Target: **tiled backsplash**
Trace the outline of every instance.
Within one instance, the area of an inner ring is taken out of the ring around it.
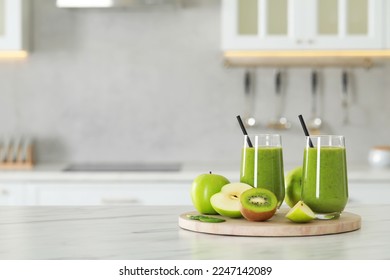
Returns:
[[[32,33],[33,51],[25,62],[10,62],[4,61],[0,63],[0,134],[24,133],[36,139],[38,161],[116,161],[239,161],[242,138],[235,116],[244,113],[243,69],[225,68],[222,62],[220,47],[220,1],[201,1],[178,10],[143,10],[57,9],[53,0],[35,0]],[[366,163],[369,148],[375,144],[390,144],[390,133],[388,121],[390,114],[389,79],[390,65],[367,69],[352,70],[354,79],[354,102],[350,112],[352,121],[349,126],[342,125],[341,102],[341,69],[319,69],[323,79],[323,115],[330,133],[346,135],[349,161],[355,163]],[[294,163],[302,161],[303,135],[298,123],[297,114],[310,115],[310,69],[288,69],[287,104],[286,116],[293,121],[293,129],[282,133],[285,161]],[[256,115],[262,125],[256,132],[271,132],[263,126],[274,113],[274,89],[273,80],[274,68],[257,69],[257,88]]]

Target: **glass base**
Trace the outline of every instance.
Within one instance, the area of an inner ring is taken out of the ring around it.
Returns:
[[[338,219],[340,217],[341,213],[342,212],[335,212],[331,213],[315,213],[316,219],[323,220]]]

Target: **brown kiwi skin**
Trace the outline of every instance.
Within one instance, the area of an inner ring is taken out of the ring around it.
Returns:
[[[249,221],[265,221],[271,218],[275,213],[277,209],[277,207],[276,207],[272,210],[264,212],[255,212],[251,210],[245,208],[241,205],[240,211],[244,218]]]
[[[272,209],[267,209],[259,208],[255,210],[251,209],[245,207],[243,203],[241,203],[240,210],[241,213],[243,217],[249,221],[265,221],[271,218],[275,213],[277,209],[277,203],[275,203],[275,207]],[[276,201],[276,196],[271,192],[267,190],[268,191],[263,190],[267,193],[271,193],[269,194],[272,195],[274,200]],[[254,192],[253,189],[246,191],[249,192]],[[256,189],[260,192],[262,190],[258,189]]]

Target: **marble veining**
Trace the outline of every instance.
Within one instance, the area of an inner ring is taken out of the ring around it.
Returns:
[[[194,209],[190,206],[91,206],[80,207],[28,206],[0,206],[0,259],[24,259],[28,260],[57,259],[105,259],[235,259],[390,259],[390,220],[388,216],[390,205],[350,205],[347,211],[362,215],[362,229],[347,233],[321,236],[305,237],[245,237],[223,236],[192,232],[179,228],[177,223],[179,214]]]

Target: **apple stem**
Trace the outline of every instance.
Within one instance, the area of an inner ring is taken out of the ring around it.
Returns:
[[[212,171],[209,171],[209,174],[212,174]]]

